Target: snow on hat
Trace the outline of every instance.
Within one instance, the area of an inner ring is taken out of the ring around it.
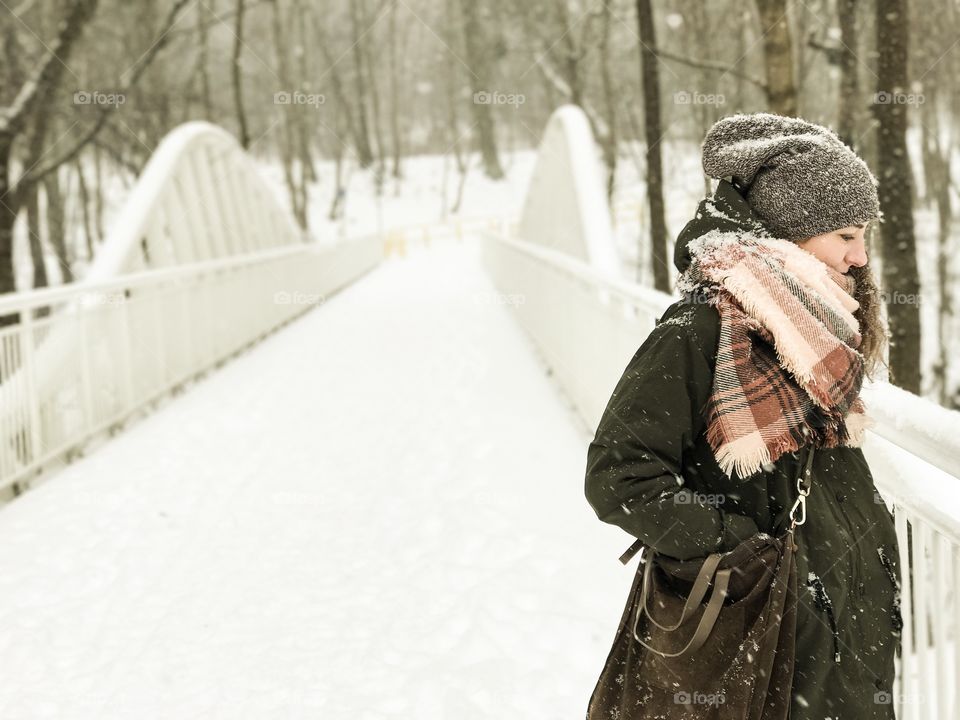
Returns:
[[[718,121],[707,132],[702,148],[702,162],[705,173],[710,177],[731,179],[746,189],[745,198],[756,214],[774,235],[783,239],[796,241],[881,217],[877,192],[877,181],[864,161],[827,128],[801,119],[766,113],[731,115]]]

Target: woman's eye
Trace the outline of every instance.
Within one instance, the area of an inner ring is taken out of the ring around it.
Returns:
[[[852,241],[854,238],[854,236],[850,235],[842,235],[841,238],[847,241]]]

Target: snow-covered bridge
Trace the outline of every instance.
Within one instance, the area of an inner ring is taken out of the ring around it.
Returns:
[[[632,573],[615,561],[625,544],[622,530],[599,525],[581,495],[586,445],[622,369],[670,299],[621,279],[586,122],[568,107],[551,119],[521,218],[434,232],[442,241],[400,257],[384,257],[385,237],[375,235],[328,243],[301,236],[228,136],[209,125],[191,124],[174,132],[156,153],[89,279],[80,285],[0,298],[0,315],[16,315],[19,322],[0,329],[0,488],[25,482],[42,470],[45,479],[0,512],[0,718],[250,717],[451,718],[560,717],[582,714],[619,618]],[[905,650],[899,692],[901,718],[958,718],[960,527],[958,416],[887,385],[865,390],[877,423],[866,450],[884,498],[895,507],[904,565]]]

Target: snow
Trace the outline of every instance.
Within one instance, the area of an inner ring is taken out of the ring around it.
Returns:
[[[597,520],[582,494],[587,436],[519,328],[484,275],[473,242],[443,246],[393,259],[201,382],[0,511],[0,668],[0,716],[5,720],[139,718],[551,718],[582,714],[611,645],[633,574],[616,560],[632,537]]]

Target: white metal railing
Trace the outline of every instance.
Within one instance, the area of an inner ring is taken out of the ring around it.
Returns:
[[[879,492],[895,513],[902,577],[903,651],[894,698],[900,720],[954,720],[960,716],[960,641],[960,457],[960,415],[884,383],[873,383],[864,387],[864,398],[874,422],[864,447]],[[497,289],[512,301],[517,318],[534,341],[591,433],[597,426],[607,402],[626,365],[674,297],[635,284],[613,281],[576,259],[556,251],[487,232],[482,237],[483,262]]]
[[[229,133],[207,122],[190,122],[171,130],[152,155],[82,282],[68,286],[0,296],[0,316],[15,322],[0,328],[0,490],[28,477],[58,457],[68,454],[102,429],[116,423],[147,402],[243,348],[373,267],[382,259],[382,237],[372,236],[329,244],[308,241],[246,153]]]
[[[378,264],[382,257],[382,238],[370,235],[333,246],[299,245],[131,274],[109,281],[86,283],[0,297],[0,315],[18,314],[20,322],[0,329],[0,489],[31,476],[55,459],[70,454],[92,436],[116,424],[141,407],[248,346],[301,313],[323,302],[327,297]],[[38,307],[52,310],[47,317],[34,317]]]
[[[509,231],[514,224],[500,217],[450,218],[444,222],[389,228],[378,234],[343,240],[333,246],[302,242],[255,252],[136,272],[112,279],[0,296],[0,316],[16,315],[19,323],[0,328],[0,490],[34,475],[60,457],[68,457],[96,434],[117,424],[144,405],[246,347],[371,269],[384,257],[451,240],[460,241],[480,231]]]

